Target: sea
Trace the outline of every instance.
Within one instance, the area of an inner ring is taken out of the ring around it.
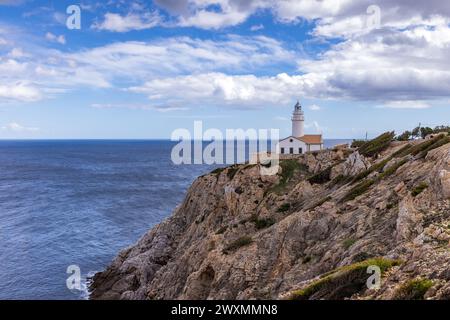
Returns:
[[[68,300],[88,298],[86,280],[98,271],[102,271],[112,260],[120,250],[132,245],[153,226],[168,217],[176,206],[182,201],[189,186],[197,177],[214,169],[220,165],[192,164],[175,165],[171,160],[171,152],[176,142],[161,140],[0,140],[0,299],[16,300],[29,299],[45,299]],[[325,147],[330,147],[350,140],[324,140]],[[80,281],[76,281],[79,273]]]

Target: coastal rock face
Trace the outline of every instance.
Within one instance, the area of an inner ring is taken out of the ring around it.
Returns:
[[[408,154],[392,155],[403,146],[390,147],[378,158],[366,158],[352,150],[328,150],[281,161],[278,175],[271,177],[260,176],[260,166],[246,164],[220,169],[198,178],[189,189],[183,202],[168,219],[153,228],[133,246],[122,251],[106,270],[95,275],[91,287],[91,299],[282,299],[292,297],[293,293],[300,298],[398,299],[411,297],[412,282],[417,281],[426,288],[419,298],[432,299],[450,299],[450,189],[449,174],[450,144],[445,144],[421,156]],[[383,274],[380,288],[376,290],[360,285],[359,273],[352,272],[373,258],[395,261]],[[334,280],[343,274],[349,275],[344,279]],[[384,166],[373,166],[386,159]],[[420,141],[409,143],[419,145]]]

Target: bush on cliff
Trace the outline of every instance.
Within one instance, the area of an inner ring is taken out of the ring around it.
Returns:
[[[433,285],[433,283],[431,280],[419,278],[416,278],[405,283],[399,287],[396,291],[394,295],[394,299],[399,300],[423,300],[426,293]]]
[[[369,141],[362,145],[358,148],[360,154],[361,154],[367,157],[372,157],[376,156],[389,147],[389,146],[395,135],[396,134],[392,131],[393,132],[387,132]]]
[[[225,254],[235,251],[241,247],[251,244],[253,241],[251,237],[247,236],[242,236],[229,244],[224,248],[222,252]]]
[[[415,197],[421,193],[427,188],[428,188],[428,184],[426,182],[422,182],[414,188],[413,189],[411,192],[411,194],[414,198]]]
[[[382,275],[390,268],[400,264],[401,261],[382,258],[375,258],[338,268],[325,274],[319,279],[311,283],[302,289],[292,292],[290,296],[290,300],[327,299],[334,300],[348,298],[366,288],[366,282],[368,277],[367,268],[370,266],[377,266],[380,268]]]
[[[311,184],[323,184],[330,181],[331,180],[330,177],[332,169],[332,165],[324,170],[314,175],[307,179]]]

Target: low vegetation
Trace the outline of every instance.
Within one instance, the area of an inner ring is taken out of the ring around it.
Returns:
[[[227,226],[223,226],[217,230],[216,234],[222,234],[227,230]]]
[[[368,180],[363,181],[355,186],[348,191],[340,201],[341,203],[353,200],[367,191],[375,182],[376,181],[372,179],[368,179]]]
[[[365,144],[368,141],[364,140],[353,140],[352,145],[351,143],[351,148],[358,148]]]
[[[401,157],[410,154],[414,156],[421,155],[418,157],[424,157],[430,151],[441,146],[450,142],[450,138],[448,136],[442,135],[437,135],[437,136],[431,139],[425,141],[412,147],[409,151],[406,151],[398,155]]]
[[[384,133],[377,137],[361,145],[358,149],[359,153],[367,157],[372,157],[376,156],[388,148],[393,139],[395,135],[396,134],[392,131],[393,132],[388,132]]]
[[[253,217],[251,221],[255,224],[256,229],[258,229],[258,230],[267,228],[271,226],[275,223],[275,220],[272,218],[263,218],[261,219],[255,216],[256,217]]]
[[[287,160],[282,160],[281,159],[280,164],[282,171],[281,171],[279,183],[267,191],[268,193],[273,192],[278,193],[284,191],[287,185],[297,171],[307,171],[307,169],[305,165],[299,163],[297,160],[293,159],[289,159]]]
[[[428,184],[425,182],[421,182],[421,183],[412,189],[411,194],[414,198],[415,197],[421,193],[426,189],[428,188]]]
[[[211,174],[219,175],[227,168],[225,167],[221,167],[217,168],[212,171],[211,170]]]
[[[370,266],[377,266],[380,268],[382,275],[390,268],[400,264],[401,261],[382,258],[374,258],[360,262],[333,270],[325,274],[318,280],[314,281],[304,288],[291,293],[290,300],[297,300],[320,299],[330,299],[335,300],[350,297],[354,294],[357,293],[366,288],[367,272],[367,268]]]
[[[362,180],[368,176],[372,173],[376,171],[382,172],[381,171],[391,159],[391,157],[389,157],[385,159],[377,163],[376,163],[367,169],[363,171],[357,175],[353,178],[352,183],[354,183],[358,182]]]
[[[332,187],[336,185],[342,185],[347,183],[351,180],[352,180],[351,176],[346,176],[342,174],[340,174],[333,179],[330,184],[330,187]]]
[[[323,170],[307,179],[311,184],[323,184],[328,182],[331,180],[330,177],[332,169],[332,166],[331,166]]]
[[[345,239],[343,242],[343,246],[347,251],[356,241],[356,240],[352,238],[348,238],[350,239]]]
[[[227,176],[229,180],[232,180],[238,171],[239,171],[239,167],[235,165],[235,166],[230,167],[227,172]]]
[[[318,202],[313,204],[309,209],[310,210],[315,209],[315,208],[320,206],[324,204],[324,203],[332,200],[332,197],[330,196],[326,196],[328,197],[325,197],[318,201]]]
[[[403,157],[409,154],[413,146],[411,144],[407,144],[392,154],[392,157],[399,158],[399,157]]]
[[[402,166],[409,161],[407,159],[403,159],[395,163],[386,169],[377,177],[379,181],[380,180],[384,179],[387,177],[388,177],[393,174]]]
[[[399,300],[423,300],[426,293],[433,285],[433,283],[431,280],[419,278],[416,278],[405,283],[399,287],[396,291],[394,295],[394,299]]]
[[[441,133],[446,132],[450,134],[450,127],[448,126],[437,126],[433,129],[429,127],[417,127],[410,131],[407,130],[395,138],[399,141],[407,141],[413,138],[418,138],[420,137],[424,139],[427,136],[431,134],[437,134]]]
[[[235,251],[240,248],[244,246],[250,245],[253,241],[251,237],[247,236],[242,236],[244,237],[241,237],[232,242],[225,247],[222,252],[225,254]]]
[[[367,177],[372,173],[376,171],[381,172],[376,178],[364,180],[348,191],[345,196],[341,200],[341,202],[352,200],[366,192],[373,184],[388,177],[392,175],[402,166],[408,162],[406,158],[399,161],[384,169],[388,162],[392,160],[392,156],[373,165],[368,169],[362,172],[355,177],[351,182],[354,183],[359,181]]]
[[[285,203],[281,205],[277,210],[277,212],[284,212],[288,211],[291,207],[290,203]]]

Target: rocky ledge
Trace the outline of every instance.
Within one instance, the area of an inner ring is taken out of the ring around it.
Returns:
[[[450,149],[449,138],[441,136],[428,140],[408,142],[386,142],[382,136],[356,149],[336,149],[307,154],[294,159],[281,160],[279,174],[272,176],[261,176],[259,165],[238,165],[216,170],[197,179],[190,188],[182,204],[176,208],[171,217],[154,227],[133,246],[122,251],[105,271],[96,274],[91,285],[91,299],[443,299],[450,299]],[[381,288],[368,290],[366,284],[368,265],[377,265],[382,272]]]

